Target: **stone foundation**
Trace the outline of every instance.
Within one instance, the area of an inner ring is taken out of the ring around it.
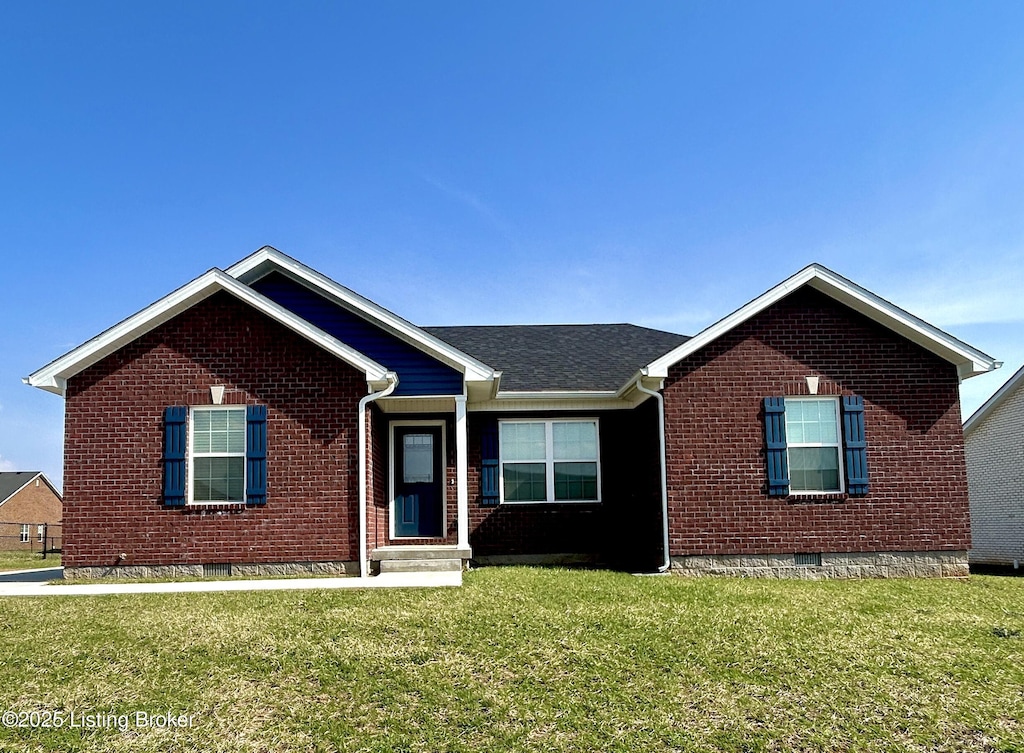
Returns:
[[[64,580],[86,580],[108,578],[135,579],[164,579],[173,580],[185,578],[205,578],[203,564],[188,565],[122,565],[107,567],[82,567],[64,568]],[[278,563],[237,563],[231,565],[231,577],[302,577],[327,575],[334,576],[359,576],[358,562],[335,562]]]
[[[814,580],[829,579],[917,577],[940,578],[963,578],[969,575],[967,551],[930,551],[916,552],[821,553],[821,565],[797,565],[793,554],[741,555],[709,555],[672,557],[671,573],[692,577],[714,575],[760,578],[785,578]]]

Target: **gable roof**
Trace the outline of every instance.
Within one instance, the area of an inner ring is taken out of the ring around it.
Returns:
[[[574,325],[445,326],[424,328],[427,332],[484,361],[501,371],[501,392],[616,392],[650,360],[685,342],[686,336],[628,324]]]
[[[271,318],[321,347],[341,360],[364,372],[368,383],[381,384],[386,381],[387,370],[379,364],[243,284],[221,270],[212,269],[207,272],[43,367],[24,379],[25,383],[61,395],[65,393],[67,380],[107,356],[217,292],[224,291],[247,303]]]
[[[1019,388],[1024,381],[1024,367],[1022,367],[1014,374],[983,404],[965,421],[963,428],[965,436],[970,433],[978,426]]]
[[[463,373],[468,381],[491,381],[494,377],[494,369],[489,365],[430,334],[426,329],[417,326],[379,305],[270,246],[265,246],[228,268],[225,272],[248,286],[275,271],[282,272],[343,307],[356,313],[397,336],[401,339]]]
[[[1001,365],[984,353],[931,325],[819,264],[811,264],[706,329],[673,350],[650,362],[644,371],[647,376],[665,378],[668,368],[766,309],[791,293],[805,286],[815,289],[913,342],[956,366],[959,377],[963,379],[993,370]]]
[[[39,471],[33,471],[23,472],[17,471],[15,472],[0,472],[0,505],[4,504],[18,492],[38,477],[40,477],[57,497],[61,497],[60,493],[56,490],[43,473]]]

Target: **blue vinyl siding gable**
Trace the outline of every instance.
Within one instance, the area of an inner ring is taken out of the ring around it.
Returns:
[[[463,379],[461,373],[350,311],[281,274],[273,273],[253,283],[253,289],[399,375],[399,385],[394,394],[400,396],[461,395],[463,391]]]

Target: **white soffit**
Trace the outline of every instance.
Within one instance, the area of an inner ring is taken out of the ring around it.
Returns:
[[[213,269],[38,370],[23,380],[27,384],[58,394],[65,394],[66,380],[219,291],[225,291],[246,303],[352,366],[364,372],[368,383],[384,382],[387,371],[384,367],[246,286],[221,270]]]
[[[788,295],[806,285],[823,293],[951,363],[957,366],[959,376],[962,380],[998,368],[998,363],[989,356],[947,333],[940,330],[819,264],[812,264],[704,330],[672,351],[650,363],[644,371],[645,375],[653,377],[665,377],[669,367],[723,335]]]
[[[491,367],[446,343],[399,316],[272,247],[266,246],[228,268],[226,273],[248,285],[274,271],[281,271],[314,290],[375,324],[383,327],[394,335],[452,367],[464,373],[466,381],[491,381],[496,373]]]
[[[1024,366],[1014,374],[982,405],[968,418],[963,427],[965,436],[970,433],[978,426],[1010,396],[1017,390],[1024,378]]]

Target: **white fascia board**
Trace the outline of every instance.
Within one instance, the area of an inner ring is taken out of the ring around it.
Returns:
[[[818,264],[812,264],[707,328],[675,349],[653,361],[644,371],[651,377],[665,377],[669,367],[723,335],[803,286],[809,286],[844,304],[949,362],[956,365],[959,377],[963,379],[997,369],[997,362],[989,356]]]
[[[549,398],[541,399],[520,399],[516,400],[498,399],[479,402],[475,403],[471,402],[467,403],[468,412],[498,412],[509,413],[514,411],[523,413],[544,411],[577,412],[609,411],[630,409],[636,406],[637,402],[629,400],[596,396],[590,399],[578,398],[558,400]]]
[[[492,381],[495,373],[491,367],[446,343],[399,316],[272,247],[266,246],[226,269],[226,273],[248,285],[275,269],[289,273],[294,278],[349,309],[353,309],[372,322],[376,323],[412,345],[464,373],[466,381]]]
[[[61,395],[66,391],[66,380],[217,292],[224,290],[364,373],[368,382],[382,382],[387,372],[384,367],[231,277],[220,270],[213,269],[38,370],[23,380],[27,384]]]
[[[619,396],[616,391],[569,391],[497,392],[496,400],[576,400],[613,399]]]
[[[965,436],[972,432],[979,425],[1009,397],[1016,391],[1024,380],[1024,367],[1022,367],[964,422],[963,429]]]

